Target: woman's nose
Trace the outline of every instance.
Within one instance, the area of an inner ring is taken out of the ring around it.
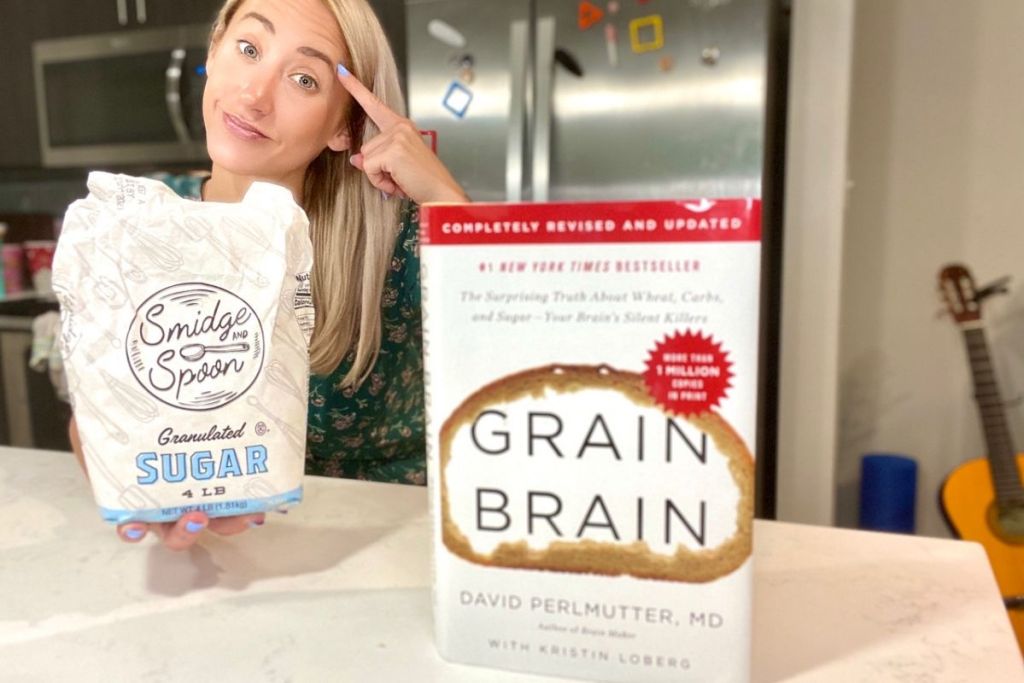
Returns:
[[[268,69],[253,69],[247,75],[247,79],[241,83],[240,99],[242,104],[250,109],[254,113],[265,114],[270,111],[272,99],[272,88],[273,78]]]

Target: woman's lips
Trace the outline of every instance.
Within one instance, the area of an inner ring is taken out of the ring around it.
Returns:
[[[246,140],[257,140],[266,139],[268,138],[257,129],[249,125],[228,113],[224,113],[223,118],[225,126],[231,133],[240,138]]]

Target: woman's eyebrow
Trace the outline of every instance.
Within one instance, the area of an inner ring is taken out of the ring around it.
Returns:
[[[297,51],[303,55],[322,60],[332,72],[336,69],[336,62],[332,61],[327,55],[320,51],[308,46],[298,47]]]
[[[274,34],[275,32],[275,28],[272,22],[264,16],[255,12],[249,12],[243,16],[243,20],[249,18],[254,18],[262,24],[269,33]]]

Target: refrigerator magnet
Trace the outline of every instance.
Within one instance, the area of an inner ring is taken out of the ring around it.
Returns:
[[[458,56],[453,60],[457,64],[458,70],[458,78],[463,82],[468,85],[473,83],[475,79],[474,65],[475,61],[472,55],[468,54],[463,54]]]
[[[430,148],[432,152],[437,153],[437,130],[420,130],[419,132],[425,144]]]
[[[663,21],[660,15],[651,15],[630,21],[630,36],[633,53],[641,53],[659,50],[664,46],[664,36]],[[647,35],[641,36],[642,31]]]
[[[707,66],[714,66],[718,63],[720,56],[720,48],[713,46],[702,50],[701,59],[702,63]]]
[[[454,115],[459,118],[464,118],[469,105],[473,98],[473,93],[466,87],[457,81],[453,81],[450,85],[442,101],[443,106]]]
[[[583,77],[584,72],[579,62],[572,53],[562,48],[556,48],[554,55],[554,61],[571,73],[577,77]]]
[[[605,24],[605,40],[608,62],[611,67],[618,67],[618,39],[616,26],[611,23]]]
[[[432,19],[427,26],[428,34],[440,42],[451,47],[458,49],[464,48],[467,43],[465,36],[453,26],[442,20],[438,19]]]
[[[600,21],[604,16],[604,12],[601,8],[587,0],[583,0],[579,3],[578,10],[578,25],[580,30],[587,30]]]

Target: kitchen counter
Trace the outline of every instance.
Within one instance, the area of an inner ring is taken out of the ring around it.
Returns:
[[[470,682],[490,683],[563,680],[450,664],[440,659],[433,646],[430,608],[430,525],[425,488],[306,477],[306,501],[286,515],[271,514],[265,527],[228,539],[209,534],[191,551],[172,554],[150,538],[138,545],[123,544],[99,519],[83,477],[70,454],[0,447],[0,680],[148,681],[183,680]],[[755,523],[754,681],[915,681],[1024,681],[1024,667],[982,548],[965,542],[759,521]]]

